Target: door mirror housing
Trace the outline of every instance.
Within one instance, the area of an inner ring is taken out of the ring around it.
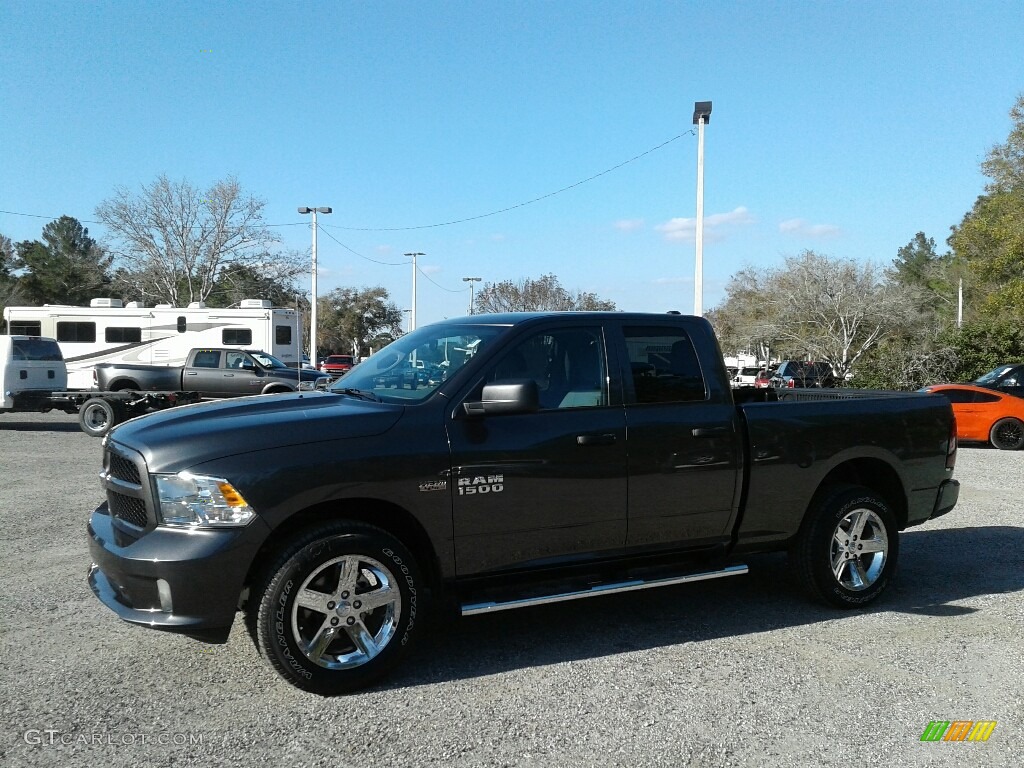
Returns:
[[[486,385],[485,384],[480,402],[467,402],[463,404],[465,413],[470,416],[531,413],[539,410],[539,393],[536,381],[532,379],[500,380]]]

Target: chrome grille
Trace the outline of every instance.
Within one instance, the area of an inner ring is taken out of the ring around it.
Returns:
[[[132,497],[108,490],[108,503],[111,514],[116,518],[140,528],[145,528],[147,524],[147,516],[145,502],[141,499]]]

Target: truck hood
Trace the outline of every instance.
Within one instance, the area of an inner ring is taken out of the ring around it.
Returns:
[[[252,396],[178,407],[132,419],[111,431],[106,439],[142,453],[151,471],[176,471],[211,460],[264,449],[294,445],[304,451],[316,450],[315,444],[322,441],[365,437],[384,433],[396,423],[404,411],[404,406],[359,400],[345,395],[326,392],[308,392]]]

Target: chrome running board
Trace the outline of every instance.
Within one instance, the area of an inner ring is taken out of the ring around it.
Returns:
[[[528,598],[498,602],[485,602],[461,605],[461,615],[468,616],[538,605],[639,590],[745,574],[749,572],[747,565],[734,565],[715,571],[648,580],[641,579],[597,585],[581,590]]]

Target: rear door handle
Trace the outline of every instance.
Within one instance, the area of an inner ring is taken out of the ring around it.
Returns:
[[[691,433],[693,437],[698,438],[723,436],[730,433],[730,429],[726,427],[705,427],[703,428],[693,428]]]
[[[577,444],[581,446],[603,446],[612,445],[616,442],[616,438],[614,434],[602,434],[598,435],[577,435]]]

